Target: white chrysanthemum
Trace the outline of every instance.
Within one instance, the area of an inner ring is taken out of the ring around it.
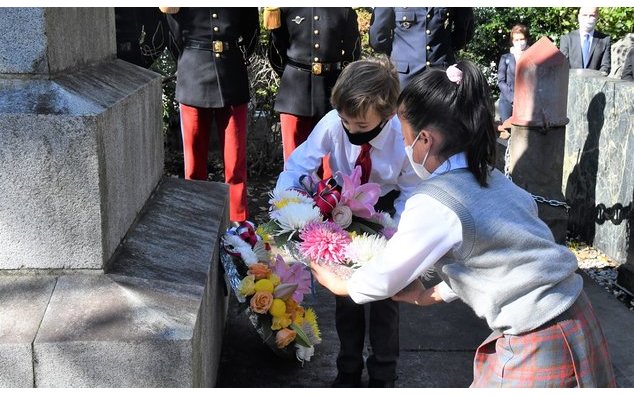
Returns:
[[[371,219],[385,228],[396,228],[397,224],[395,223],[393,218],[388,214],[390,213],[382,212],[377,212],[373,218]]]
[[[313,199],[302,194],[295,190],[284,190],[276,188],[271,192],[269,194],[270,197],[269,202],[272,211],[278,210],[283,208],[290,204],[313,204]]]
[[[231,249],[234,253],[239,253],[243,261],[248,265],[254,264],[258,262],[258,257],[249,244],[236,235],[229,234],[225,234],[223,238],[225,246]]]
[[[310,222],[322,222],[322,217],[319,208],[307,203],[299,203],[301,204],[287,205],[275,211],[271,212],[270,216],[276,223],[280,229],[276,235],[281,235],[290,232],[291,234],[289,238],[296,232],[301,230]]]
[[[362,235],[357,235],[352,238],[352,242],[346,247],[345,253],[347,258],[352,264],[351,268],[358,268],[368,263],[378,256],[385,249],[387,241],[382,235],[374,235],[360,234]]]

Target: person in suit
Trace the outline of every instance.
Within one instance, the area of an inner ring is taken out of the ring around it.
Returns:
[[[238,222],[246,220],[248,216],[246,192],[247,175],[246,160],[247,105],[250,97],[247,67],[248,58],[255,48],[259,37],[259,14],[257,8],[190,8],[164,7],[171,30],[182,49],[178,58],[175,99],[179,102],[186,179],[207,180],[207,160],[211,122],[215,119],[220,145],[224,153],[225,181],[229,185],[230,205],[229,216],[231,221]]]
[[[516,63],[522,54],[528,47],[529,32],[527,27],[521,24],[517,24],[511,29],[510,36],[512,46],[509,53],[502,54],[499,63],[497,76],[500,93],[499,106],[500,120],[503,122],[509,118],[512,114],[514,99],[514,87]]]
[[[279,89],[275,101],[274,109],[280,113],[280,117],[284,159],[285,163],[293,151],[305,141],[319,120],[331,110],[330,95],[333,87],[343,68],[349,63],[360,58],[361,45],[356,12],[351,8],[325,7],[327,8],[286,8],[272,9],[279,14],[273,18],[280,23],[269,24],[271,17],[265,15],[265,26],[270,29],[268,55],[271,66],[281,78]],[[323,164],[325,175],[329,175],[327,160]]]
[[[633,71],[634,53],[634,47],[631,47],[626,57],[624,64],[622,73],[621,78],[623,80],[633,81],[634,79]]]
[[[473,9],[468,7],[448,8],[443,7],[397,8],[376,7],[373,11],[370,24],[369,35],[370,46],[376,51],[390,56],[397,69],[402,91],[413,77],[419,74],[429,66],[445,67],[455,63],[455,53],[466,45],[473,38],[474,28],[474,18]]]
[[[560,51],[567,57],[570,69],[589,69],[600,70],[603,75],[608,75],[611,67],[611,40],[609,36],[605,34],[595,30],[596,24],[599,19],[599,7],[581,7],[578,13],[579,29],[573,31],[560,37]]]

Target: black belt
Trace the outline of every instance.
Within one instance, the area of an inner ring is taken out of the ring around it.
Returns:
[[[339,71],[343,69],[342,62],[314,62],[311,64],[306,64],[295,61],[289,58],[288,60],[288,64],[299,69],[304,70],[310,72],[315,75],[318,75],[335,71]]]
[[[221,53],[237,49],[237,45],[233,42],[219,41],[217,40],[211,41],[191,40],[185,40],[185,48],[191,48],[195,49],[211,51],[215,53]]]

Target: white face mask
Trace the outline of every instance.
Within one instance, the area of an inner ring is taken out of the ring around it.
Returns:
[[[596,17],[592,16],[579,16],[579,27],[581,31],[585,32],[589,32],[593,30],[595,28],[596,24]]]
[[[521,40],[513,43],[513,45],[517,51],[524,51],[527,45],[527,44],[526,40]]]
[[[412,144],[404,147],[407,156],[415,172],[421,180],[425,180],[430,178],[431,174],[424,166],[424,165],[429,154],[429,150],[426,154],[423,160],[422,164],[416,163],[413,158],[413,148],[421,133],[418,134],[418,135],[412,143]]]

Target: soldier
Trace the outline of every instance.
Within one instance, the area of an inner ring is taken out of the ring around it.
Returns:
[[[356,13],[352,8],[282,8],[268,9],[264,19],[265,26],[270,30],[269,60],[273,68],[281,78],[274,109],[280,113],[284,160],[286,161],[295,148],[305,141],[315,125],[331,109],[330,102],[331,91],[343,67],[350,62],[359,59],[361,46]],[[330,175],[326,159],[324,161],[324,176]]]
[[[420,73],[428,66],[436,66],[445,67],[455,63],[455,53],[466,45],[472,38],[474,31],[474,18],[472,8],[462,7],[455,8],[433,7],[411,8],[390,8],[378,7],[373,10],[369,33],[370,45],[378,52],[384,53],[390,56],[398,71],[402,90],[414,76]]]
[[[181,123],[186,179],[207,180],[207,159],[211,122],[215,118],[220,144],[224,152],[225,181],[230,186],[230,220],[234,222],[245,221],[248,215],[246,193],[246,150],[247,104],[249,100],[249,85],[246,62],[258,43],[259,29],[259,16],[257,8],[184,8],[166,7],[161,9],[168,14],[167,18],[170,28],[182,47],[178,60],[177,71],[176,100],[180,103]]]

